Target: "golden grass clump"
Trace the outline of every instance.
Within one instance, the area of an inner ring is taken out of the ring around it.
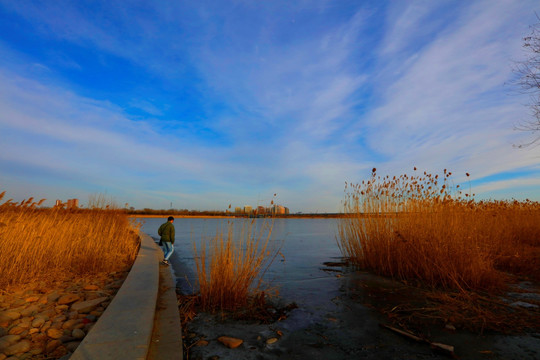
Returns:
[[[465,290],[495,290],[503,287],[505,274],[511,273],[539,279],[540,257],[540,203],[531,201],[475,201],[469,189],[464,195],[459,185],[454,186],[450,173],[445,169],[442,176],[425,173],[419,176],[379,177],[374,168],[371,179],[358,184],[347,184],[345,190],[344,210],[347,216],[340,221],[339,227],[338,244],[343,254],[359,266],[380,274],[403,280],[419,280],[423,283],[434,288]]]
[[[137,229],[132,227],[125,212],[112,208],[104,209],[94,206],[90,209],[65,209],[62,205],[51,208],[38,208],[45,201],[35,202],[31,198],[16,204],[11,199],[0,204],[0,289],[14,287],[36,281],[51,281],[68,277],[82,277],[100,272],[110,272],[124,270],[132,264],[137,253],[139,244]],[[5,195],[5,191],[0,194],[0,202]]]
[[[200,305],[203,310],[212,312],[225,310],[232,311],[248,307],[251,300],[264,301],[264,292],[262,286],[262,277],[268,267],[273,261],[279,250],[271,239],[272,229],[272,224],[266,221],[258,225],[255,219],[247,220],[228,221],[226,230],[218,229],[216,235],[207,243],[204,239],[199,250],[194,242],[196,266],[200,294],[199,299]],[[240,231],[235,231],[235,225],[241,226]]]

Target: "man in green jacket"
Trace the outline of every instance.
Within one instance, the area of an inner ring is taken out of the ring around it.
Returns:
[[[164,260],[161,262],[166,265],[170,265],[168,261],[174,250],[175,233],[175,229],[173,224],[174,220],[174,217],[170,216],[167,221],[160,226],[158,230],[158,234],[160,235],[161,239],[160,243],[162,243],[164,248]]]

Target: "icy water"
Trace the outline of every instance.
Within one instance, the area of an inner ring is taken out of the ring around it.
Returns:
[[[309,359],[316,360],[369,359],[449,359],[448,355],[433,352],[426,344],[414,342],[380,327],[379,324],[388,322],[385,316],[374,310],[374,304],[383,301],[404,284],[364,272],[347,269],[340,274],[322,264],[327,261],[340,262],[341,256],[336,240],[339,219],[275,219],[272,240],[281,247],[281,252],[266,272],[265,281],[279,289],[279,299],[284,303],[296,302],[299,307],[290,312],[286,319],[272,324],[251,324],[235,321],[217,321],[208,314],[201,313],[190,323],[188,337],[209,340],[208,346],[193,346],[190,351],[190,358],[197,359],[213,358],[247,360]],[[480,335],[464,331],[448,332],[442,328],[429,328],[431,340],[455,346],[455,355],[464,360],[487,358],[493,360],[512,359],[533,360],[540,359],[540,333],[530,333],[519,335],[486,334]],[[171,260],[178,287],[186,294],[195,291],[191,284],[195,284],[195,268],[193,244],[201,245],[201,239],[214,237],[218,228],[227,233],[227,219],[177,218],[175,222],[176,234],[175,251]],[[157,230],[166,218],[143,218],[142,230],[157,240]],[[233,336],[244,340],[243,346],[229,350],[216,340],[221,335]],[[383,297],[374,295],[368,288],[385,289]],[[238,232],[244,219],[232,219]],[[269,345],[266,340],[276,337],[280,340]],[[260,227],[264,219],[256,219],[255,224]],[[419,296],[412,289],[409,297]]]
[[[340,257],[340,252],[336,242],[338,219],[278,219],[274,220],[272,228],[272,240],[275,245],[280,247],[280,253],[275,259],[265,274],[264,279],[270,286],[277,287],[282,300],[288,302],[296,302],[309,308],[328,301],[338,290],[339,285],[335,280],[335,275],[331,272],[322,270],[324,261],[338,261]],[[195,285],[195,267],[193,246],[194,242],[200,249],[201,239],[215,236],[218,229],[222,229],[226,235],[228,219],[202,218],[177,218],[174,223],[176,232],[176,240],[171,260],[178,285],[184,292],[191,292],[189,284]],[[148,234],[155,239],[160,239],[156,231],[167,218],[140,218],[143,222],[142,231]],[[235,231],[239,232],[245,222],[251,220],[238,218],[229,220],[234,222]],[[265,219],[255,219],[256,226],[260,228],[264,223]]]

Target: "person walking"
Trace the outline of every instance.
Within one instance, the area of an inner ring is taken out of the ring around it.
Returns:
[[[173,224],[174,220],[174,217],[170,216],[165,223],[164,223],[159,227],[158,232],[161,238],[160,240],[160,244],[163,244],[164,258],[162,264],[169,265],[168,261],[174,250],[175,234],[175,228]]]

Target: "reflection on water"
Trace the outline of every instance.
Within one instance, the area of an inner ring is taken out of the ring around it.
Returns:
[[[287,302],[293,301],[308,308],[317,308],[321,306],[327,306],[329,300],[337,295],[339,284],[334,280],[336,275],[321,270],[324,262],[339,259],[340,253],[335,240],[337,232],[337,219],[275,219],[272,230],[272,238],[275,243],[282,246],[281,251],[282,256],[278,255],[266,273],[264,278],[272,287],[278,287],[280,298]],[[176,231],[175,251],[171,259],[178,284],[182,291],[187,291],[188,283],[195,284],[195,267],[193,246],[194,242],[199,247],[202,239],[214,236],[218,229],[222,229],[225,235],[227,231],[227,219],[176,218],[174,223]],[[157,233],[158,226],[167,220],[163,218],[140,218],[144,222],[141,230],[156,239],[160,239]],[[231,219],[235,224],[235,232],[239,232],[245,219]],[[265,219],[255,219],[256,225],[260,227]]]

